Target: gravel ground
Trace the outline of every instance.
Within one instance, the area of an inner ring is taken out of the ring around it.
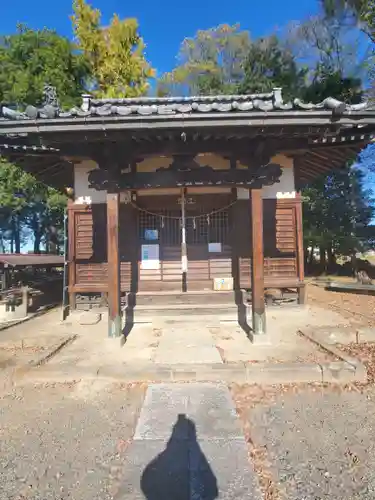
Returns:
[[[144,396],[145,386],[135,385],[122,387],[95,382],[81,382],[77,384],[65,385],[52,385],[40,387],[27,386],[16,390],[0,399],[0,500],[45,500],[50,499],[105,500],[111,498],[119,482],[118,476],[127,444],[133,434],[137,418]]]
[[[266,499],[309,500],[374,500],[375,493],[375,391],[351,391],[316,386],[304,387],[282,387],[266,390],[254,387],[238,386],[232,389],[238,411],[243,421],[251,455],[258,473],[261,477],[263,489]]]
[[[310,305],[314,305],[338,312],[351,324],[357,326],[373,326],[375,318],[375,296],[370,296],[352,293],[335,292],[326,290],[323,288],[312,285],[309,285],[308,290],[308,302]]]

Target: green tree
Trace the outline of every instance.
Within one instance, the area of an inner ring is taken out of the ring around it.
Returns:
[[[109,26],[101,26],[101,12],[97,9],[92,8],[85,0],[73,0],[74,15],[72,17],[73,28],[78,47],[85,59],[90,69],[92,77],[92,91],[99,97],[135,97],[144,95],[148,92],[150,78],[154,77],[154,71],[146,60],[144,42],[138,31],[138,23],[136,19],[129,19],[121,20],[117,15],[113,16]]]
[[[75,51],[74,45],[67,39],[48,29],[32,30],[23,25],[19,25],[15,34],[0,38],[0,101],[23,107],[28,104],[39,104],[42,100],[44,83],[55,85],[62,107],[69,107],[80,103],[82,94],[85,90],[85,84],[89,76],[89,68],[83,57]],[[50,250],[54,250],[48,242],[61,231],[63,206],[65,202],[64,196],[38,182],[35,178],[10,163],[0,159],[0,224],[1,236],[0,241],[3,251],[7,240],[11,251],[20,252],[23,241],[31,233],[34,243],[34,252],[40,252],[42,242],[46,243]]]
[[[63,221],[64,213],[67,203],[67,196],[52,188],[48,187],[35,181],[28,205],[28,209],[25,216],[25,226],[31,230],[33,236],[34,248],[34,253],[40,253],[41,249],[41,244],[44,243],[47,252],[52,253],[58,253],[63,241]]]
[[[1,241],[4,249],[4,245],[7,239],[10,243],[9,248],[19,254],[24,238],[31,233],[34,244],[34,253],[41,253],[41,243],[45,243],[47,251],[55,253],[61,245],[64,210],[67,202],[67,196],[37,181],[33,176],[27,173],[20,168],[4,160],[0,160],[0,221]]]
[[[47,83],[55,87],[62,106],[70,107],[80,102],[81,96],[84,91],[85,82],[88,76],[88,69],[82,57],[74,51],[74,46],[69,40],[48,29],[38,30],[32,30],[23,25],[18,25],[16,33],[0,38],[0,101],[18,105],[37,104],[42,100],[43,86]]]
[[[178,56],[178,65],[170,72],[162,75],[158,83],[158,95],[205,95],[229,93],[235,93],[243,79],[244,73],[243,63],[251,45],[249,33],[240,29],[239,25],[228,25],[224,24],[207,30],[199,30],[193,38],[186,38],[182,43]]]
[[[320,247],[321,271],[327,271],[327,265],[332,268],[336,261],[336,255],[352,255],[362,250],[362,242],[359,236],[363,233],[363,229],[370,223],[374,214],[373,202],[370,191],[365,186],[365,175],[359,167],[350,167],[349,165],[342,169],[333,171],[327,177],[319,178],[303,191],[304,199],[304,228],[305,248],[313,248]]]
[[[243,65],[243,69],[244,73],[242,82],[239,85],[239,93],[269,92],[273,87],[283,87],[285,98],[293,98],[299,96],[305,85],[306,70],[299,66],[292,52],[286,48],[274,34],[272,36],[254,41],[250,46],[247,52]]]
[[[355,25],[364,33],[366,34],[372,43],[375,43],[375,2],[372,0],[320,0],[321,5],[326,16],[331,19],[336,19],[341,25],[345,24],[351,26]]]
[[[25,215],[27,210],[27,206],[34,188],[35,179],[17,167],[5,161],[0,161],[0,209],[2,217],[2,231],[5,239],[10,238],[10,246],[16,253],[20,253],[22,238],[22,227],[25,219]]]

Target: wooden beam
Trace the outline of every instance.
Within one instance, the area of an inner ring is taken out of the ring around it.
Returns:
[[[252,243],[251,275],[252,289],[252,325],[253,335],[261,335],[266,333],[265,301],[264,300],[264,258],[263,235],[263,206],[262,189],[250,189]]]
[[[301,196],[302,195],[298,194],[297,202],[295,206],[296,228],[297,255],[298,276],[299,282],[304,282],[305,273],[304,270],[304,266],[305,262],[304,257],[303,227],[302,206],[302,201]],[[300,304],[304,304],[306,299],[305,287],[299,287],[298,290],[298,301]]]
[[[108,318],[109,316],[108,333],[109,337],[120,337],[122,333],[121,302],[120,269],[119,236],[119,221],[120,195],[117,193],[107,193],[107,242],[108,264]]]

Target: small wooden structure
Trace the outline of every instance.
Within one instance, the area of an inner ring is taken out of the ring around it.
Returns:
[[[5,291],[10,287],[16,285],[15,281],[22,281],[16,277],[16,272],[29,269],[33,272],[43,270],[41,271],[47,272],[55,268],[62,268],[64,265],[64,258],[63,256],[48,254],[31,254],[0,254],[0,273],[1,277],[0,284],[0,291]]]
[[[41,305],[41,302],[56,300],[59,294],[58,289],[62,290],[62,276],[51,271],[64,267],[64,256],[45,254],[0,254],[0,322],[9,319],[23,318],[27,316],[30,308],[34,309]]]
[[[70,189],[73,193],[68,209],[69,257],[69,288],[71,309],[75,308],[78,295],[106,294],[108,298],[110,335],[121,335],[121,295],[131,291],[212,290],[218,282],[236,289],[252,289],[253,335],[266,333],[264,288],[296,288],[299,292],[300,302],[304,302],[304,267],[301,199],[299,191],[304,184],[353,158],[374,137],[375,113],[364,103],[352,107],[332,98],[318,104],[283,103],[281,89],[274,89],[270,94],[168,98],[98,99],[84,96],[81,108],[62,113],[54,96],[47,95],[47,104],[41,109],[30,107],[22,114],[3,107],[0,122],[0,151],[50,185]]]

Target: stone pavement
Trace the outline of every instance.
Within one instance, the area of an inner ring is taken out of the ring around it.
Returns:
[[[155,363],[167,365],[172,364],[203,363],[211,364],[212,363],[222,363],[221,357],[214,343],[213,337],[208,329],[199,325],[195,326],[186,324],[178,327],[174,326],[164,329],[164,333],[161,338],[155,357]]]
[[[136,429],[133,442],[128,448],[123,469],[123,480],[116,497],[120,500],[146,499],[150,500],[237,499],[250,499],[257,500],[262,498],[255,474],[248,460],[246,443],[228,390],[225,386],[217,386],[205,384],[161,384],[149,386]]]
[[[125,345],[121,348],[118,339],[107,339],[107,325],[105,320],[93,325],[79,325],[77,321],[68,320],[64,325],[49,325],[54,331],[63,328],[66,333],[77,334],[79,338],[49,362],[49,366],[61,367],[70,365],[72,371],[77,367],[99,367],[106,364],[112,366],[132,365],[136,367],[149,363],[162,366],[173,365],[205,364],[209,365],[226,363],[263,362],[273,361],[282,362],[327,362],[327,355],[318,350],[315,344],[297,335],[297,330],[309,327],[317,327],[322,324],[329,326],[340,324],[340,315],[313,307],[284,309],[275,307],[270,309],[267,317],[270,340],[269,345],[253,345],[244,331],[234,322],[224,322],[215,326],[210,326],[203,315],[200,323],[181,322],[155,326],[136,323],[127,337]]]

